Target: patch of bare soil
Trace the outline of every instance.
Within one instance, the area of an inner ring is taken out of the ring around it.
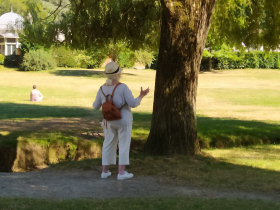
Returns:
[[[25,131],[46,130],[54,130],[65,131],[72,130],[70,131],[81,130],[94,130],[94,128],[99,127],[101,128],[100,123],[102,122],[91,120],[93,119],[85,118],[53,118],[49,119],[43,119],[21,120],[0,120],[0,130],[12,132],[10,131]]]
[[[237,198],[248,199],[257,199],[269,201],[280,202],[279,197],[253,193],[247,193],[235,191],[221,191],[208,189],[196,188],[185,186],[176,187],[174,186],[166,185],[163,179],[159,177],[143,176],[139,176],[135,175],[132,179],[120,181],[116,180],[117,174],[113,174],[108,179],[100,179],[100,171],[96,168],[85,171],[76,170],[68,171],[59,171],[48,168],[40,171],[21,173],[0,173],[0,197],[19,197],[40,198],[63,199],[90,198],[102,199],[105,198],[128,197],[165,196],[181,196],[179,195],[196,196],[206,198],[222,198],[233,199]]]

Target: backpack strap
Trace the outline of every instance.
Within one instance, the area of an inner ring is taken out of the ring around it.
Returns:
[[[100,88],[103,95],[106,97],[106,96],[103,91],[102,89],[102,85]]]
[[[100,88],[102,93],[106,99],[107,100],[108,100],[108,96],[111,96],[110,101],[114,100],[113,99],[113,96],[116,88],[117,88],[118,85],[123,84],[119,82],[114,88],[112,94],[109,94],[106,96],[103,91],[102,86]]]
[[[110,94],[106,96],[103,91],[102,89],[102,85],[100,88],[102,93],[106,99],[106,101],[109,101],[108,96],[110,96]]]
[[[111,101],[113,99],[114,93],[118,85],[123,84],[119,82],[115,87],[113,90],[111,97]]]

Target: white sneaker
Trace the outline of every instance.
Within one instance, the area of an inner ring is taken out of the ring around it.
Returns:
[[[133,174],[132,173],[128,173],[126,170],[123,175],[119,174],[118,173],[117,180],[121,180],[128,179],[133,177]]]
[[[111,171],[110,173],[109,169],[107,173],[103,173],[102,171],[101,178],[107,178],[111,175]]]

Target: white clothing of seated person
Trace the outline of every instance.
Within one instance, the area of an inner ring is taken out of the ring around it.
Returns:
[[[39,102],[37,101],[42,101],[43,97],[44,96],[40,93],[41,92],[36,89],[37,88],[36,85],[33,85],[33,89],[30,94],[30,101]]]

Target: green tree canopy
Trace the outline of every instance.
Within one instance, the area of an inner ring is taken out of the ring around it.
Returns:
[[[207,46],[213,47],[214,46],[220,46],[224,43],[238,48],[242,47],[240,43],[244,42],[247,47],[251,47],[257,49],[262,45],[267,50],[278,48],[280,44],[280,38],[279,34],[280,30],[280,22],[279,15],[280,1],[276,0],[219,0],[216,5],[211,28],[207,40]]]

